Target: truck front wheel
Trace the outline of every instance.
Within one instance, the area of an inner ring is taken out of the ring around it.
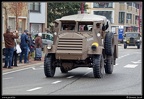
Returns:
[[[44,72],[46,77],[53,77],[55,73],[55,69],[56,67],[54,65],[54,56],[50,54],[51,55],[45,55],[44,62]]]
[[[115,61],[113,56],[108,56],[108,59],[107,57],[106,62],[104,66],[105,68],[105,73],[108,74],[112,74],[113,70],[114,61]]]
[[[103,55],[94,55],[93,58],[93,73],[95,78],[102,78],[104,73],[104,62]]]

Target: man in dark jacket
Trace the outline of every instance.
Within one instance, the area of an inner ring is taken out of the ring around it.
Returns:
[[[21,38],[21,43],[20,44],[22,51],[20,55],[20,57],[19,62],[22,63],[22,58],[24,54],[24,63],[28,63],[28,52],[27,54],[28,50],[28,45],[29,39],[27,34],[28,32],[28,30],[24,30],[24,33],[22,33]]]
[[[14,49],[15,44],[14,39],[16,39],[20,36],[18,36],[18,31],[14,31],[16,32],[16,34],[15,36],[12,32],[11,33],[9,28],[8,30],[7,28],[6,33],[3,34],[5,43],[5,52],[6,50],[5,55],[5,64],[3,68],[7,68],[7,65],[9,69],[12,69],[11,64],[12,64],[12,60]]]
[[[30,33],[27,35],[29,36],[29,40],[30,40],[28,44],[30,51],[28,54],[28,59],[29,61],[30,57],[34,58],[34,55],[35,45]]]

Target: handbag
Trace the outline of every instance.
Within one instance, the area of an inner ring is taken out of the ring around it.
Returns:
[[[18,45],[16,40],[15,39],[16,45],[16,53],[18,54],[22,52],[22,51],[19,44]]]

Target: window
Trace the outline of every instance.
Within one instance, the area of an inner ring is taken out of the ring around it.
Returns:
[[[66,21],[62,22],[62,23],[61,27],[62,25],[61,30],[73,30],[74,31],[75,30],[75,26],[76,22],[73,21],[69,22]]]
[[[112,2],[108,3],[110,2],[100,2],[96,3],[93,3],[93,8],[113,8],[113,3]]]
[[[132,2],[127,2],[128,7],[129,6],[132,6]]]
[[[16,28],[15,18],[9,18],[9,25],[8,25],[11,31],[14,31]]]
[[[79,22],[78,25],[78,31],[83,32],[88,31],[92,31],[93,23],[94,22]]]
[[[40,12],[40,3],[36,2],[34,3],[30,3],[30,12]]]
[[[124,25],[125,21],[125,12],[119,12],[119,23],[123,23]]]
[[[112,11],[94,11],[94,14],[99,15],[105,16],[108,20],[110,20],[111,23],[113,23],[112,19],[113,21],[112,15]]]
[[[129,14],[128,12],[127,17],[127,24],[129,19],[131,24],[132,24],[132,14]]]

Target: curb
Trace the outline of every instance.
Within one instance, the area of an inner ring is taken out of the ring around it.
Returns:
[[[35,61],[32,59],[31,58],[30,63],[27,64],[21,63],[16,64],[19,66],[17,67],[13,67],[13,69],[3,68],[4,63],[2,63],[2,73],[4,73],[17,70],[20,69],[31,67],[41,65],[45,64],[44,63],[44,57],[42,57],[41,61]]]
[[[17,70],[20,69],[26,68],[29,67],[38,66],[43,64],[43,62],[39,62],[41,63],[35,63],[27,65],[22,65],[17,67],[13,67],[13,69],[4,69],[3,68],[2,73],[4,73]]]

